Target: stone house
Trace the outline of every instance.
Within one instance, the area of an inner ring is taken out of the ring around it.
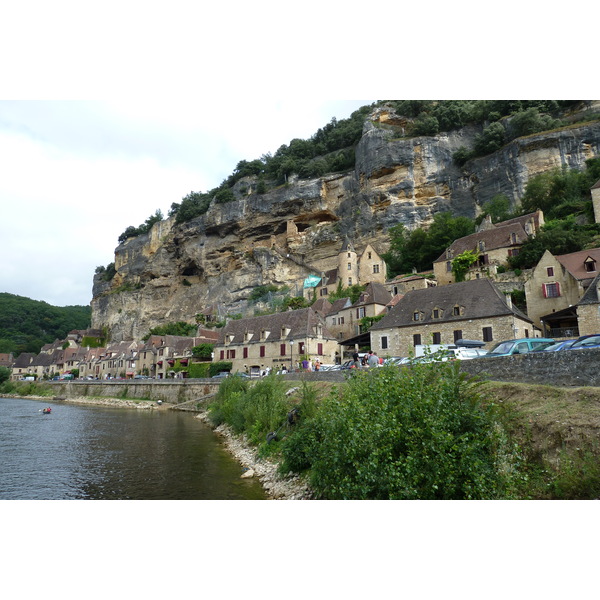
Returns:
[[[577,305],[577,311],[579,335],[587,335],[600,333],[600,273],[598,273],[587,288],[586,292]]]
[[[382,320],[370,327],[371,347],[380,356],[408,356],[418,344],[451,344],[460,339],[478,340],[488,343],[488,349],[501,340],[539,336],[531,320],[510,303],[510,296],[506,296],[488,279],[477,279],[470,281],[407,292]]]
[[[417,289],[425,289],[436,286],[437,282],[433,277],[433,273],[413,273],[409,275],[399,275],[393,279],[386,282],[385,286],[392,296],[402,295],[409,291]]]
[[[339,285],[345,288],[356,284],[363,285],[369,282],[385,283],[387,270],[386,263],[369,243],[359,255],[346,237],[338,254],[336,266],[329,270],[323,271],[304,280],[303,289],[304,297],[308,299],[312,298],[314,289],[318,298],[326,297],[337,290]]]
[[[215,361],[228,361],[232,363],[232,372],[259,373],[267,368],[278,369],[284,366],[289,369],[292,364],[296,366],[301,356],[308,355],[312,360],[317,359],[326,364],[335,364],[338,347],[336,339],[329,331],[322,316],[309,307],[308,308],[243,319],[229,321],[220,331],[219,339],[215,348]]]
[[[0,353],[0,366],[3,366],[7,368],[11,369],[14,362],[14,357],[12,353]]]
[[[22,352],[15,360],[12,366],[11,380],[16,381],[28,376],[32,376],[37,374],[37,371],[33,363],[34,363],[36,357],[36,353],[30,353]]]
[[[562,255],[554,256],[550,251],[546,250],[537,264],[532,270],[530,277],[524,284],[528,315],[538,327],[543,328],[543,322],[553,330],[546,333],[553,337],[563,337],[564,331],[557,331],[561,329],[567,329],[571,332],[566,337],[577,336],[577,320],[575,311],[566,311],[573,314],[570,321],[564,319],[568,314],[555,315],[561,319],[559,323],[552,315],[577,304],[583,296],[587,288],[599,271],[600,265],[600,248],[596,248]]]
[[[338,339],[344,339],[353,335],[356,329],[353,315],[351,298],[340,298],[333,303],[331,309],[326,315],[325,320],[328,331]]]
[[[452,272],[452,260],[467,250],[478,253],[479,259],[471,268],[466,275],[466,280],[492,277],[496,274],[498,265],[506,266],[508,258],[517,255],[521,246],[528,238],[536,235],[544,223],[543,211],[536,212],[495,224],[488,217],[481,223],[477,232],[455,240],[433,264],[435,277],[439,285],[447,285],[455,282],[455,278]]]

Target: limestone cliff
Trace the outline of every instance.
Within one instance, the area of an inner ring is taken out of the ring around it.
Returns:
[[[439,210],[475,218],[484,203],[501,192],[517,203],[530,176],[555,167],[583,168],[587,158],[600,155],[600,123],[594,121],[514,140],[492,155],[468,161],[461,169],[453,162],[452,155],[460,146],[469,146],[480,129],[474,126],[430,137],[400,138],[378,112],[366,121],[356,152],[355,170],[310,180],[290,180],[288,184],[260,195],[253,192],[257,183],[248,177],[235,185],[236,201],[211,205],[207,213],[179,226],[171,218],[156,224],[149,234],[129,239],[115,249],[116,275],[110,283],[95,275],[92,305],[92,328],[106,327],[112,340],[139,339],[152,327],[166,322],[181,321],[194,322],[194,316],[211,304],[218,305],[222,313],[244,312],[246,298],[255,286],[264,284],[289,285],[293,293],[310,272],[331,269],[346,235],[358,250],[370,243],[379,253],[387,250],[387,229],[400,222],[410,229],[428,224]]]

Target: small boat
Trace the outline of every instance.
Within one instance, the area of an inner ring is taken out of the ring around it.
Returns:
[[[49,407],[47,408],[45,408],[42,410],[43,414],[50,414],[51,412],[51,408]]]

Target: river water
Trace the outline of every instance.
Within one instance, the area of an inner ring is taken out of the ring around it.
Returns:
[[[0,398],[0,499],[37,500],[96,499],[168,500],[221,499],[266,499],[265,491],[256,479],[239,479],[243,469],[227,452],[210,428],[189,413],[164,410],[141,410],[55,403],[43,404],[36,400]],[[52,413],[46,416],[41,411],[44,406],[52,407]]]

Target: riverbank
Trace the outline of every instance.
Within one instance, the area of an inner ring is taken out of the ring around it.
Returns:
[[[240,464],[246,469],[245,474],[252,472],[251,476],[257,477],[270,499],[291,500],[303,500],[312,499],[313,495],[309,487],[299,475],[290,473],[286,477],[278,474],[278,465],[266,459],[258,459],[256,448],[249,444],[244,435],[238,436],[229,427],[224,424],[214,427],[209,420],[207,411],[200,411],[195,418],[200,419],[218,435],[227,449]]]

